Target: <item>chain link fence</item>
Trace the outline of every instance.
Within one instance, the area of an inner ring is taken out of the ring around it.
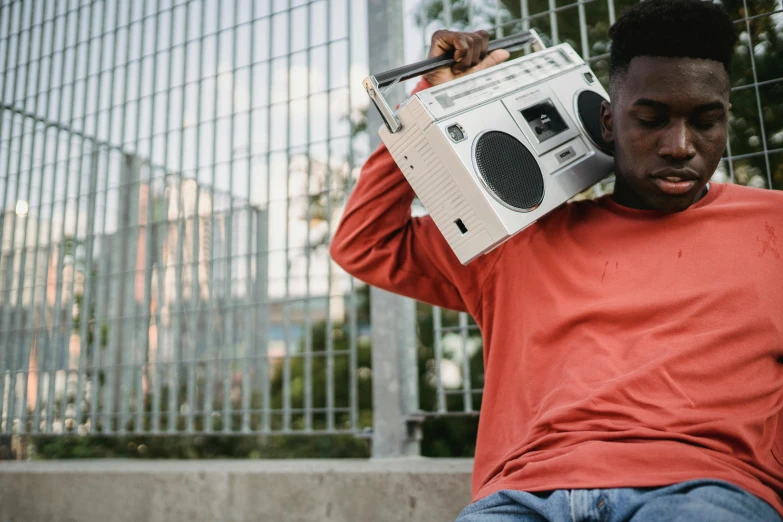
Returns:
[[[243,0],[11,0],[0,6],[0,434],[156,435],[227,434],[349,434],[363,436],[373,428],[373,452],[380,457],[419,453],[420,427],[429,416],[473,424],[480,409],[483,374],[481,334],[470,316],[413,302],[370,289],[341,272],[328,258],[328,242],[359,169],[374,143],[380,121],[368,106],[360,79],[403,63],[401,35],[418,26],[423,59],[431,33],[443,26],[463,30],[489,29],[500,35],[535,27],[549,45],[567,41],[587,59],[604,85],[608,83],[609,27],[632,0]],[[783,6],[779,0],[724,0],[741,33],[734,63],[729,145],[714,180],[783,190]],[[610,178],[582,197],[592,197],[612,190]]]
[[[370,422],[359,418],[359,389],[368,365],[367,318],[361,319],[353,280],[343,280],[328,257],[327,244],[352,179],[355,153],[367,154],[355,125],[362,119],[355,102],[367,44],[353,37],[367,15],[348,0],[289,1],[214,0],[41,0],[4,2],[0,7],[0,366],[0,434],[359,433]]]

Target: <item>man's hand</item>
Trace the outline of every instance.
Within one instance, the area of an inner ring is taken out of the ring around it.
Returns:
[[[428,57],[431,58],[443,55],[454,49],[454,56],[456,63],[450,67],[442,67],[430,73],[424,75],[425,79],[434,86],[492,66],[500,63],[509,58],[509,51],[501,49],[488,53],[489,35],[486,31],[478,31],[474,33],[456,32],[445,30],[439,30],[432,35],[432,42]]]

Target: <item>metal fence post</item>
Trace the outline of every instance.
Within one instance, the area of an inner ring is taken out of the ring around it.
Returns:
[[[376,288],[371,288],[372,355],[373,377],[373,457],[394,457],[420,455],[419,424],[415,416],[418,406],[418,379],[416,349],[415,301],[392,294]],[[404,58],[403,39],[403,0],[368,0],[368,52],[370,72],[375,73],[403,65]],[[368,124],[372,148],[378,147],[380,139],[375,131],[383,123],[372,107],[368,112]],[[397,85],[389,95],[392,100],[401,100],[404,95],[401,85]]]
[[[116,251],[118,255],[113,256],[113,273],[118,274],[113,283],[111,305],[114,309],[112,314],[114,331],[109,348],[108,364],[113,366],[112,385],[105,387],[103,431],[110,432],[114,430],[112,412],[119,412],[121,402],[126,400],[123,383],[123,361],[134,361],[132,345],[128,338],[135,325],[128,325],[126,319],[128,315],[135,316],[133,292],[127,290],[133,287],[133,282],[137,267],[137,242],[133,236],[133,227],[139,218],[139,194],[140,162],[137,157],[127,154],[122,159],[120,184],[122,195],[119,203],[118,224],[116,236]],[[140,366],[142,370],[147,363],[145,360]],[[119,432],[124,426],[117,426]],[[148,199],[147,204],[152,204]]]

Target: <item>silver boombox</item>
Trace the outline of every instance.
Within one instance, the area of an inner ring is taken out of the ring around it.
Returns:
[[[533,53],[416,93],[401,105],[395,114],[380,91],[384,87],[453,63],[453,56],[438,57],[364,79],[364,86],[385,122],[379,133],[387,148],[460,261],[463,265],[495,248],[546,214],[607,176],[613,169],[612,149],[600,136],[600,105],[609,97],[589,67],[567,43],[545,49],[535,30],[492,41],[489,49],[515,48],[532,43]]]

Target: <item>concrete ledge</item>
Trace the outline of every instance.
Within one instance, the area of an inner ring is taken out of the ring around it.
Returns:
[[[0,522],[117,522],[238,521],[300,522],[311,521],[452,522],[470,500],[470,478],[472,459],[400,459],[340,460],[215,460],[193,461],[83,460],[0,462]]]

